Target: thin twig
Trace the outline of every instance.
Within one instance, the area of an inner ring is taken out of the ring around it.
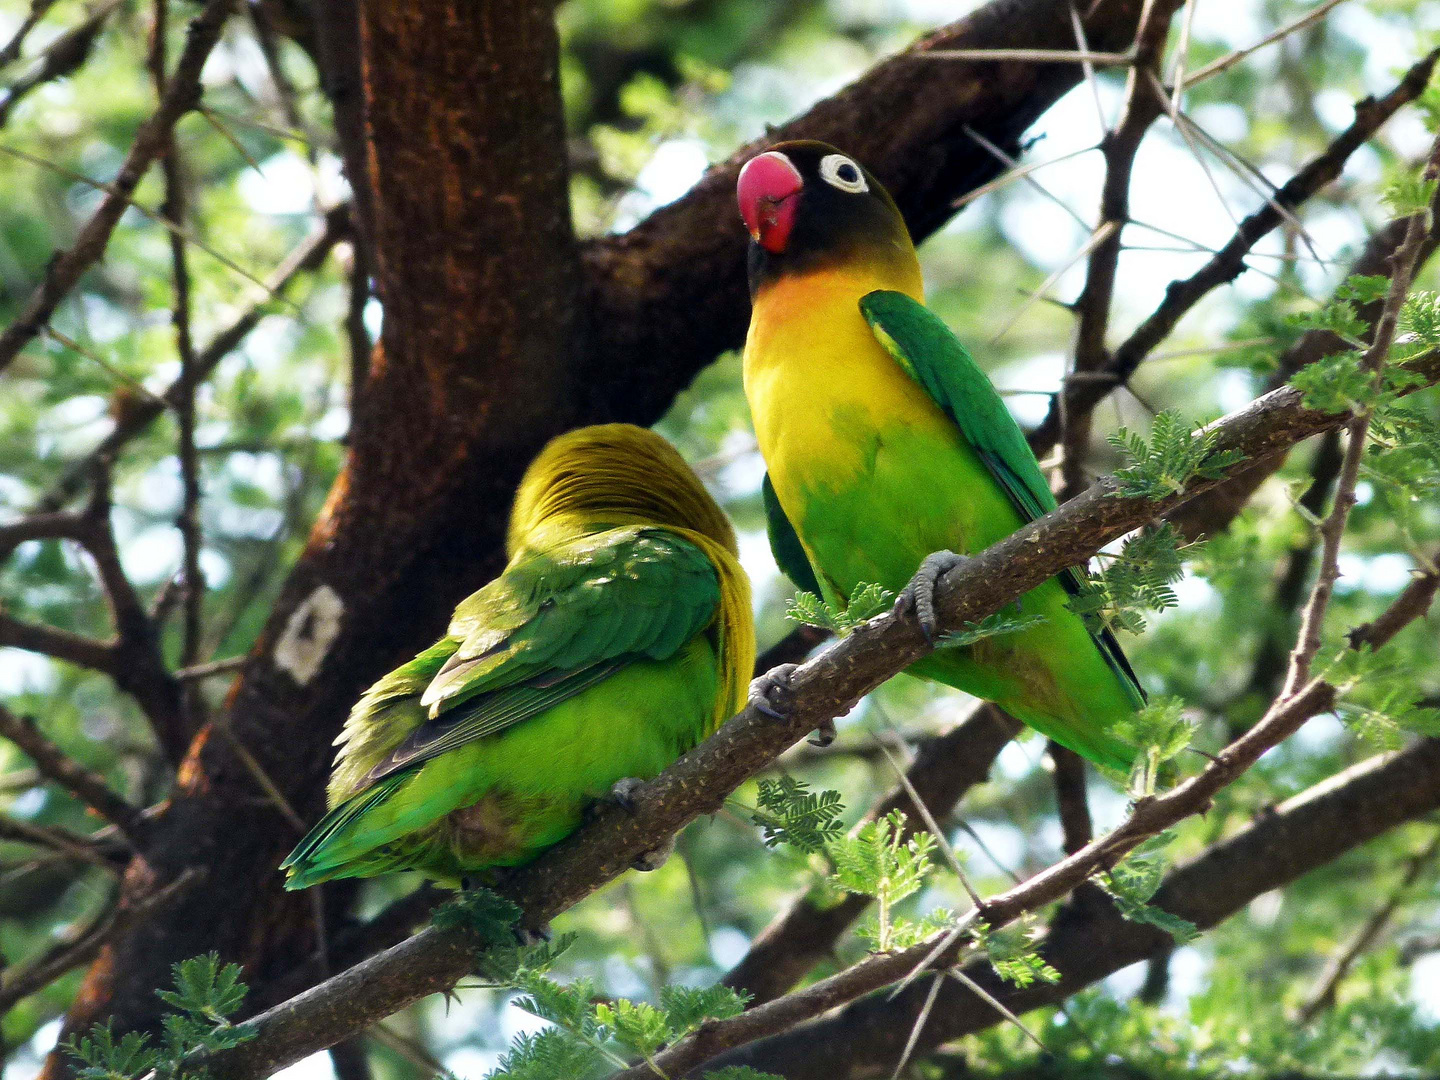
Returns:
[[[1385,900],[1371,915],[1345,948],[1330,959],[1314,989],[1297,1014],[1297,1023],[1308,1024],[1334,1003],[1338,986],[1356,960],[1373,945],[1397,911],[1407,899],[1412,888],[1440,854],[1440,832],[1437,832],[1426,846],[1407,860],[1405,871]]]
[[[143,895],[125,908],[109,908],[91,920],[63,932],[58,941],[38,956],[6,969],[0,976],[0,1015],[24,998],[41,990],[69,971],[94,959],[105,945],[164,902],[202,877],[205,871],[191,866],[173,881],[149,894]]]
[[[1051,49],[1026,49],[996,48],[992,49],[952,49],[915,51],[906,55],[912,59],[935,60],[991,61],[995,62],[1016,61],[1039,63],[1079,63],[1097,66],[1120,66],[1133,64],[1135,58],[1129,53],[1121,53]]]
[[[210,375],[223,359],[236,349],[271,310],[269,296],[283,294],[300,274],[314,271],[321,266],[336,244],[350,235],[349,204],[344,204],[327,213],[323,227],[294,249],[266,282],[267,297],[249,307],[197,354],[192,382],[200,382]],[[164,413],[166,406],[176,406],[186,393],[187,381],[178,379],[161,394],[141,400],[118,421],[115,427],[92,451],[69,468],[55,486],[34,506],[37,512],[56,510],[77,494],[97,460],[114,459],[122,448]]]
[[[1282,691],[1282,698],[1294,695],[1309,678],[1313,662],[1320,649],[1323,619],[1339,576],[1339,552],[1349,515],[1356,501],[1355,492],[1373,410],[1367,406],[1348,424],[1346,452],[1329,514],[1320,527],[1321,554],[1317,579],[1302,614],[1301,626]],[[1427,232],[1434,227],[1435,204],[1410,218],[1403,242],[1391,261],[1392,271],[1386,298],[1369,346],[1361,360],[1362,369],[1370,373],[1378,386],[1394,340],[1401,308],[1408,294]],[[1436,139],[1424,176],[1433,180],[1440,172],[1440,139]]]
[[[1184,78],[1184,88],[1189,87],[1206,80],[1228,69],[1264,47],[1281,40],[1321,19],[1344,0],[1326,0],[1322,4],[1290,23],[1278,29],[1254,44],[1226,55],[1190,74]]]
[[[1162,301],[1109,357],[1102,370],[1112,378],[1108,383],[1069,384],[1029,439],[1037,456],[1045,456],[1059,441],[1065,413],[1090,411],[1116,386],[1125,384],[1155,347],[1168,337],[1183,316],[1213,290],[1233,280],[1247,269],[1246,254],[1260,239],[1284,223],[1284,218],[1268,203],[1244,219],[1234,235],[1206,264],[1189,277],[1171,282]],[[1280,189],[1275,201],[1293,209],[1338,176],[1349,157],[1400,109],[1424,92],[1440,54],[1436,49],[1412,66],[1390,92],[1380,99],[1365,99],[1357,104],[1355,121],[1323,151],[1309,161]]]
[[[209,0],[190,26],[186,42],[160,108],[139,130],[104,200],[78,232],[75,242],[52,257],[43,281],[35,289],[11,324],[0,334],[0,370],[4,369],[50,318],[59,302],[73,289],[83,274],[100,258],[140,179],[164,148],[167,137],[176,122],[198,102],[202,91],[200,75],[206,59],[217,41],[234,0]]]
[[[143,850],[140,812],[112,790],[102,777],[78,763],[42,734],[32,720],[16,716],[0,704],[0,735],[12,742],[33,761],[41,774],[70,792],[77,800],[116,827],[137,850]]]

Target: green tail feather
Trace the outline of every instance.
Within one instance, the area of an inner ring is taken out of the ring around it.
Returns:
[[[306,835],[280,865],[287,873],[285,888],[292,891],[303,889],[336,876],[350,862],[349,858],[336,858],[332,848],[364,815],[389,799],[404,782],[410,778],[414,770],[410,769],[392,775],[330,810]]]

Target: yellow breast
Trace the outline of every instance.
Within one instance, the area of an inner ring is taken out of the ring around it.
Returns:
[[[921,284],[917,265],[912,274],[870,274],[846,268],[777,279],[756,297],[744,354],[743,375],[759,446],[783,504],[787,502],[785,489],[818,480],[817,469],[833,474],[860,467],[873,449],[863,435],[891,422],[946,423],[933,402],[880,345],[860,311],[859,299],[875,289],[894,289],[921,298]]]

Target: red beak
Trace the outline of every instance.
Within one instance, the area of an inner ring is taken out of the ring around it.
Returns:
[[[784,252],[794,223],[798,202],[796,198],[803,190],[804,182],[800,173],[782,152],[769,151],[752,158],[741,170],[737,185],[737,198],[742,216],[752,238],[769,252],[777,254]]]

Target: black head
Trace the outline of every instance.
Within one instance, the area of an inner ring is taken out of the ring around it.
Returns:
[[[857,161],[826,143],[806,140],[780,143],[748,161],[742,170],[736,188],[741,214],[752,237],[748,263],[752,294],[773,278],[863,259],[914,260],[913,246],[903,219],[892,198],[876,178]]]

